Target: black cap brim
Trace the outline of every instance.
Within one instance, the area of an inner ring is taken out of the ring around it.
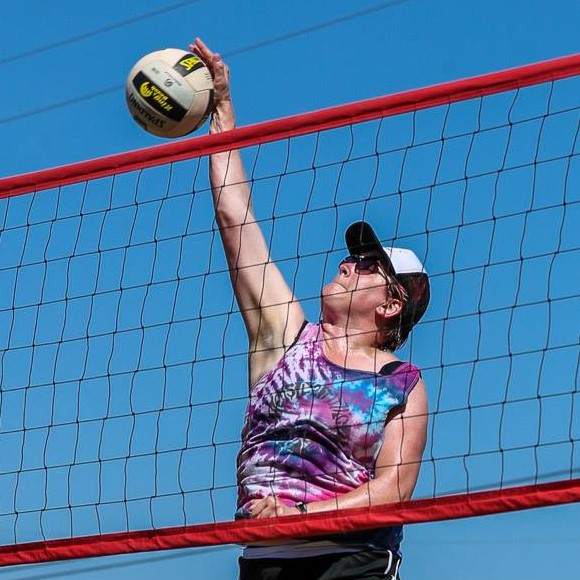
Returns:
[[[396,274],[394,268],[390,259],[373,229],[368,222],[360,221],[352,224],[348,227],[345,233],[345,239],[349,252],[354,255],[378,255],[389,274]]]

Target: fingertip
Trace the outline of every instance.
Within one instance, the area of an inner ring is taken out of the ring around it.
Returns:
[[[203,41],[200,37],[196,37],[195,40],[196,44],[202,49],[209,50]]]

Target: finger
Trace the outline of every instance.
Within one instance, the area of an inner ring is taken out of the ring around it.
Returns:
[[[269,496],[265,499],[267,500],[267,504],[265,508],[262,512],[262,517],[275,517],[278,515],[278,511],[280,506],[280,503],[277,497],[273,496]]]
[[[261,519],[275,517],[276,515],[276,510],[274,509],[270,506],[266,506],[265,508],[260,511],[261,512],[254,517],[257,519]]]
[[[258,517],[259,514],[264,510],[267,505],[265,499],[259,499],[261,500],[256,500],[252,503],[250,504],[249,509],[252,518]]]
[[[210,55],[212,54],[212,52],[202,40],[198,37],[196,37],[194,42],[196,47],[197,47],[204,53]]]
[[[211,61],[213,65],[214,70],[225,76],[225,71],[226,67],[219,53],[216,53],[212,55],[212,59]]]
[[[190,45],[190,49],[203,59],[206,64],[210,65],[213,61],[214,53],[205,45],[201,39],[197,37],[194,42],[194,43]]]
[[[225,99],[229,98],[230,89],[229,72],[228,68],[221,59],[220,55],[214,55],[214,59],[210,67],[214,82],[214,86],[216,93],[216,97],[219,99]]]
[[[267,497],[255,501],[255,503],[251,505],[251,509],[253,517],[271,517],[275,514],[278,501],[274,496],[265,496]]]
[[[254,519],[260,519],[270,517],[272,517],[271,511],[272,511],[270,507],[268,506],[262,506],[260,509],[255,512],[254,513],[252,517]]]

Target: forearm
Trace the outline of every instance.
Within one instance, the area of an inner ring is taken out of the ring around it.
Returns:
[[[248,221],[248,215],[251,210],[250,203],[250,192],[239,152],[235,150],[216,153],[210,156],[209,173],[217,221],[223,233],[230,226],[238,226]],[[190,45],[190,49],[202,59],[210,69],[214,84],[214,109],[212,113],[210,125],[210,134],[216,134],[226,132],[235,129],[235,115],[231,95],[229,79],[229,70],[218,53],[213,52],[197,37],[194,43]],[[235,236],[236,232],[230,231],[231,236]]]
[[[248,218],[252,215],[250,192],[241,156],[238,150],[231,150],[210,155],[210,179],[216,216],[220,228],[235,226],[248,222]],[[214,112],[210,126],[210,132],[214,134],[235,129],[235,116],[231,99],[219,104]]]
[[[322,501],[306,502],[306,513],[312,513],[354,508],[374,506],[398,502],[410,499],[416,482],[416,470],[411,470],[402,477],[393,470],[393,474],[382,474],[380,478],[374,479],[349,492],[332,499]],[[262,518],[300,514],[301,510],[294,505],[283,502],[273,495],[254,501],[249,510],[250,516],[254,518]]]
[[[394,473],[391,475],[387,475],[374,479],[349,492],[332,499],[308,503],[307,508],[308,513],[312,513],[332,510],[374,506],[403,501],[410,499],[416,482],[416,477],[411,474],[404,476]]]

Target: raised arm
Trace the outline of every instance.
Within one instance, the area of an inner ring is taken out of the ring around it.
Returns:
[[[251,385],[282,356],[284,349],[292,343],[304,320],[304,312],[275,264],[271,259],[266,241],[253,213],[250,190],[239,150],[210,155],[210,176],[215,212],[230,272],[233,288],[247,329],[250,347],[250,379]],[[202,58],[212,73],[214,80],[214,103],[215,107],[210,126],[210,133],[221,133],[235,128],[235,116],[230,91],[229,70],[218,53],[213,53],[199,38],[189,48]]]

